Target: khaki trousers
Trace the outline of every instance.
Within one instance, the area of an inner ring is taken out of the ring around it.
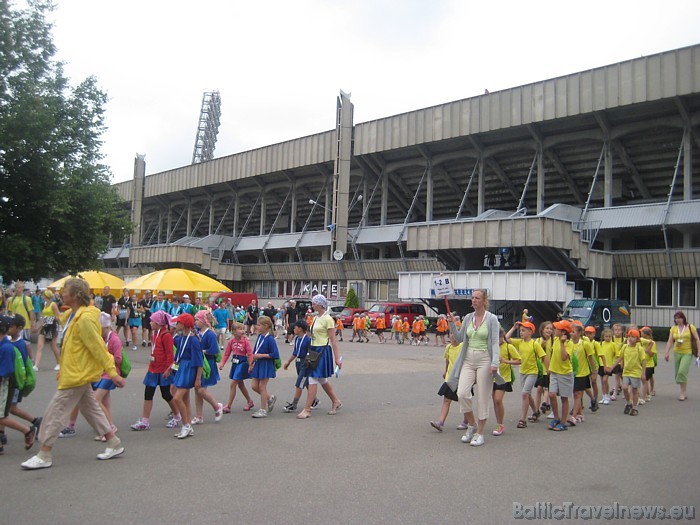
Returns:
[[[86,420],[95,431],[97,435],[105,435],[112,429],[94,394],[90,383],[69,389],[57,390],[45,411],[38,438],[42,445],[53,447],[58,436],[62,429],[66,427],[69,422],[70,413],[76,405],[80,408],[80,412]]]
[[[473,412],[472,403],[473,397],[471,391],[475,383],[477,384],[475,389],[477,401],[477,416],[479,420],[486,420],[489,416],[489,409],[491,402],[491,397],[493,386],[493,377],[491,373],[491,360],[488,351],[476,351],[469,349],[466,354],[459,379],[457,394],[459,401],[460,413]]]

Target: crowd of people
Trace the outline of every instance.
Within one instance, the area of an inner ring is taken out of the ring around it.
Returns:
[[[56,439],[73,436],[80,412],[107,448],[97,458],[110,459],[125,452],[112,417],[110,392],[125,385],[125,349],[138,350],[138,339],[149,352],[149,367],[143,379],[144,399],[140,417],[129,427],[134,431],[148,431],[152,425],[153,400],[157,389],[170,410],[166,427],[178,430],[174,437],[182,440],[194,435],[194,427],[203,423],[205,403],[213,409],[215,423],[231,411],[238,391],[245,400],[243,409],[257,419],[267,418],[277,403],[270,382],[281,368],[288,370],[293,362],[297,378],[291,399],[282,410],[307,420],[318,406],[318,384],[331,400],[329,415],[335,415],[343,406],[329,379],[343,367],[338,345],[343,333],[342,321],[331,314],[325,296],[315,295],[307,312],[298,310],[293,299],[277,310],[271,303],[261,310],[254,299],[247,307],[225,300],[218,303],[162,294],[147,291],[141,299],[126,289],[118,300],[107,287],[100,296],[92,296],[84,279],[68,279],[60,295],[49,290],[27,295],[21,282],[0,307],[0,454],[6,441],[5,427],[22,433],[27,451],[39,440],[40,451],[21,465],[26,469],[50,468]],[[497,423],[491,434],[497,437],[505,432],[504,395],[515,388],[522,394],[517,429],[524,429],[546,417],[551,431],[565,431],[586,421],[584,406],[586,396],[592,413],[624,396],[624,413],[637,417],[640,408],[654,397],[654,370],[658,362],[657,344],[649,327],[614,325],[597,334],[595,328],[566,320],[544,321],[537,327],[525,316],[506,331],[490,311],[486,289],[473,291],[471,312],[462,319],[453,313],[437,317],[434,345],[445,345],[444,382],[437,393],[444,397],[438,419],[429,424],[442,433],[452,402],[457,400],[462,419],[457,429],[466,430],[461,440],[474,446],[483,446],[492,402]],[[26,367],[38,371],[43,348],[48,341],[56,359],[58,389],[41,418],[21,410],[22,396],[15,379],[17,351]],[[396,315],[389,323],[377,316],[373,333],[368,315],[359,313],[353,318],[351,341],[368,342],[372,333],[382,345],[389,330],[395,344],[428,345],[427,319],[418,315],[412,324]],[[692,356],[700,345],[697,331],[681,311],[676,312],[663,357],[668,362],[673,357],[680,401],[687,400],[686,385]],[[230,363],[227,403],[220,403],[208,389],[222,381],[219,373]],[[277,341],[294,346],[290,357],[283,361]],[[30,348],[31,331],[39,332],[36,353]]]
[[[616,324],[603,330],[598,341],[595,327],[567,320],[541,322],[538,329],[527,317],[517,322],[506,332],[501,327],[495,315],[489,312],[487,290],[474,291],[472,298],[473,311],[461,321],[455,314],[448,317],[450,344],[446,345],[444,383],[438,392],[444,399],[438,419],[429,424],[442,433],[452,400],[458,402],[462,420],[457,428],[466,431],[461,440],[473,446],[485,444],[485,427],[490,415],[490,406],[492,402],[497,422],[491,434],[499,437],[505,432],[503,399],[506,392],[520,389],[521,407],[517,428],[522,429],[544,417],[549,419],[548,428],[553,431],[565,431],[584,422],[584,394],[590,400],[589,409],[595,413],[601,404],[609,405],[623,395],[625,400],[623,414],[639,416],[639,406],[650,402],[655,394],[654,370],[658,363],[658,352],[651,328]],[[696,328],[688,322],[683,312],[677,311],[665,348],[664,359],[668,362],[673,351],[675,379],[680,389],[679,401],[685,401],[689,366],[700,344]],[[517,385],[513,366],[519,366],[519,381]],[[473,403],[476,397],[476,417]]]
[[[106,447],[97,459],[106,460],[123,454],[124,449],[112,417],[110,392],[125,385],[124,361],[128,361],[118,332],[122,328],[125,347],[135,349],[139,330],[150,355],[149,366],[144,378],[144,400],[141,415],[130,428],[135,431],[150,430],[153,401],[157,387],[171,411],[166,427],[178,429],[175,438],[184,439],[194,435],[194,426],[203,423],[205,401],[213,409],[215,423],[230,411],[238,390],[246,399],[245,411],[251,411],[256,405],[245,385],[246,379],[259,398],[259,409],[251,414],[254,419],[267,418],[278,398],[269,389],[271,379],[276,377],[277,370],[296,361],[297,379],[292,401],[284,407],[283,412],[296,412],[305,388],[306,400],[295,418],[307,419],[318,405],[318,384],[332,402],[328,415],[335,415],[343,406],[328,378],[339,373],[342,363],[335,334],[336,322],[329,314],[327,299],[321,294],[311,299],[313,315],[310,322],[295,317],[290,330],[294,347],[291,357],[283,366],[275,335],[275,312],[258,313],[255,303],[248,306],[243,322],[229,318],[226,305],[190,303],[187,296],[168,301],[161,292],[155,299],[148,292],[141,301],[128,291],[117,301],[107,287],[99,298],[90,295],[87,283],[79,278],[67,279],[61,295],[51,299],[59,309],[56,318],[60,350],[58,357],[58,389],[42,417],[35,417],[18,408],[22,399],[16,377],[15,348],[21,349],[22,366],[33,368],[36,357],[28,348],[29,332],[24,333],[25,319],[16,311],[25,299],[21,289],[20,300],[8,302],[0,318],[0,404],[4,409],[0,422],[0,439],[6,443],[5,428],[17,430],[24,435],[27,451],[39,440],[39,452],[22,464],[23,469],[31,470],[52,467],[52,451],[57,439],[74,435],[78,413],[82,414]],[[230,361],[231,388],[227,405],[219,403],[208,389],[220,381],[219,371]],[[224,347],[220,336],[230,328],[232,335]],[[34,309],[27,303],[31,326],[36,329],[31,313]],[[194,389],[194,411],[190,398]],[[255,337],[253,345],[246,335]]]

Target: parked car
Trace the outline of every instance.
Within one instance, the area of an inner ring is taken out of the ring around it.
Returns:
[[[627,325],[631,323],[630,306],[628,302],[621,300],[599,299],[574,299],[568,303],[564,311],[563,318],[570,320],[578,320],[585,326],[594,326],[598,336],[604,328],[609,328],[616,323]]]
[[[339,317],[345,328],[352,326],[354,315],[357,313],[367,312],[367,310],[363,308],[354,308],[346,307],[340,312]]]
[[[336,315],[341,313],[345,308],[345,306],[332,306],[331,305],[330,310],[331,315]]]
[[[425,305],[418,303],[376,303],[369,310],[370,323],[371,328],[375,328],[377,317],[384,316],[387,329],[391,328],[391,320],[394,315],[400,315],[402,319],[408,318],[408,322],[412,324],[417,316],[426,316],[426,312]]]

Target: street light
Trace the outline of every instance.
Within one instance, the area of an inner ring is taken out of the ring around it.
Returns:
[[[356,199],[352,202],[351,203],[348,210],[349,211],[357,204],[362,201],[363,197],[362,195],[358,195]],[[323,205],[313,199],[309,199],[309,204],[313,205],[318,206],[329,211],[331,211],[330,209]]]

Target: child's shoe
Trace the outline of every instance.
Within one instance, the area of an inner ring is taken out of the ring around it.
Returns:
[[[497,436],[499,436],[503,434],[505,430],[505,426],[501,424],[500,424],[496,426],[496,428],[492,431],[492,435]]]
[[[131,429],[135,431],[140,431],[149,430],[150,428],[150,423],[142,418],[140,418],[136,423],[130,426]]]
[[[439,421],[431,421],[430,424],[433,428],[439,432],[443,432],[444,424],[443,422]]]
[[[630,414],[630,413],[632,409],[632,405],[628,404],[625,405],[624,414]]]

